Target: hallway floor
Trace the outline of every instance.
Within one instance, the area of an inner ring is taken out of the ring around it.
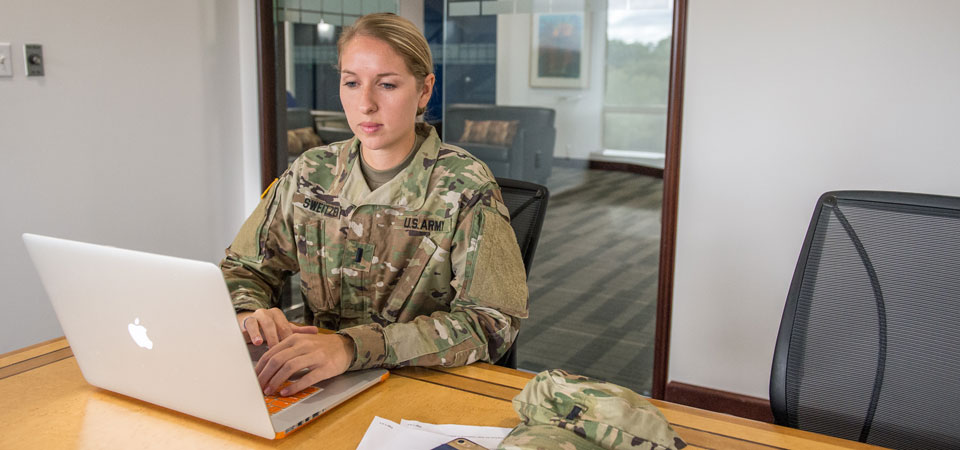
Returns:
[[[528,284],[530,292],[530,317],[522,324],[518,346],[518,366],[522,369],[536,372],[547,369],[558,368],[620,384],[641,393],[649,394],[651,384],[655,326],[662,191],[662,180],[632,173],[555,167],[548,184],[551,191],[547,214]]]

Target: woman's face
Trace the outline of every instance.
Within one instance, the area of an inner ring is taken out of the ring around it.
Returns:
[[[422,87],[418,86],[417,80],[407,67],[402,57],[384,41],[366,36],[356,36],[345,45],[340,57],[340,99],[351,129],[360,140],[365,150],[380,150],[406,153],[412,147],[414,139],[414,124],[418,107],[425,107],[429,100],[434,80],[434,74],[427,75]]]

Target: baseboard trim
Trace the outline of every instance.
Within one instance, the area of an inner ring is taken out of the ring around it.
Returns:
[[[769,400],[764,399],[683,383],[671,381],[667,383],[665,394],[665,400],[671,402],[759,421],[770,423],[774,422]]]
[[[580,169],[589,169],[589,160],[584,159],[568,158],[562,158],[554,157],[552,161],[552,165],[559,167],[571,168]]]
[[[590,159],[589,160],[572,158],[558,158],[554,157],[552,164],[557,167],[584,169],[627,172],[650,176],[662,179],[664,171],[663,169],[635,164],[625,162],[596,160]]]
[[[653,177],[663,179],[664,173],[664,169],[622,162],[610,161],[590,160],[589,163],[589,169],[626,172],[639,174]]]

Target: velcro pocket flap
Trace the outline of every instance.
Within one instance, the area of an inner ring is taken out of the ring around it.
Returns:
[[[424,235],[416,251],[403,271],[399,276],[400,280],[396,285],[390,295],[381,314],[384,318],[392,322],[396,321],[399,315],[415,288],[420,279],[425,267],[429,263],[430,259],[439,247],[428,237]]]

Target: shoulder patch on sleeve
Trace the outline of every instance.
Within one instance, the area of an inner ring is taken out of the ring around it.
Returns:
[[[275,180],[262,195],[260,202],[243,224],[230,247],[231,251],[242,257],[259,260],[261,255],[260,237],[270,209],[274,199],[278,182]]]
[[[472,280],[468,288],[467,296],[482,305],[492,307],[512,316],[522,318],[528,317],[527,308],[528,293],[524,266],[514,232],[508,222],[495,210],[485,208],[482,212],[483,216],[481,236],[478,243],[476,262]]]

